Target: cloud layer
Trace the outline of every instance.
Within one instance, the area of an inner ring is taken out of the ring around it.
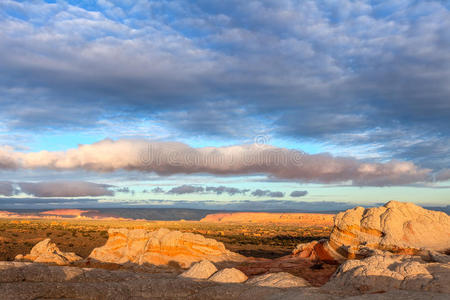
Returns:
[[[302,197],[307,195],[309,193],[306,191],[292,191],[290,194],[291,197]]]
[[[166,193],[171,194],[178,194],[176,195],[184,194],[199,193],[204,191],[204,188],[199,186],[186,185],[182,185],[182,186],[175,187],[171,189]]]
[[[278,198],[282,198],[284,197],[284,193],[277,191],[265,190],[257,189],[251,193],[252,196],[259,197],[265,197]]]
[[[0,182],[0,195],[7,196],[13,196],[11,195],[22,193],[36,197],[83,197],[110,196],[114,196],[114,191],[110,190],[111,185],[99,184],[89,182],[77,181],[53,181],[51,182],[39,182],[35,183],[27,182],[20,182],[16,183],[10,182]]]
[[[250,189],[241,189],[233,187],[219,186],[215,187],[211,186],[209,186],[205,188],[206,193],[207,192],[212,192],[217,194],[218,195],[224,194],[225,193],[229,195],[242,194],[244,194],[250,191]]]
[[[93,144],[81,145],[77,148],[71,149],[64,152],[53,152],[47,151],[24,153],[5,148],[0,153],[0,164],[5,168],[39,169],[43,168],[57,170],[80,169],[99,172],[110,172],[118,170],[134,170],[146,172],[154,172],[161,175],[204,173],[218,175],[263,174],[270,177],[303,182],[320,182],[324,183],[339,182],[350,182],[354,185],[365,186],[378,186],[401,185],[429,181],[431,180],[431,170],[420,168],[410,162],[392,161],[384,163],[374,163],[366,162],[349,157],[335,157],[329,154],[307,154],[300,151],[266,145],[253,144],[224,147],[215,147],[193,148],[183,143],[169,142],[151,142],[144,140],[133,140],[124,139],[116,141],[104,140]]]
[[[149,119],[175,135],[246,139],[264,131],[281,138],[306,139],[348,147],[361,146],[367,154],[374,152],[384,158],[412,161],[422,168],[450,168],[450,143],[448,125],[450,117],[450,71],[450,7],[447,1],[431,1],[399,0],[393,1],[345,0],[291,1],[219,1],[59,1],[55,3],[7,0],[0,3],[0,95],[3,101],[0,116],[0,141],[17,146],[44,130],[58,131],[73,130],[113,133],[118,136],[148,133],[148,126],[139,127]],[[3,159],[0,168],[14,167],[15,160]]]

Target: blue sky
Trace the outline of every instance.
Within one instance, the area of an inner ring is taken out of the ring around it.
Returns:
[[[274,1],[183,1],[7,1],[0,2],[0,188],[1,206],[45,205],[57,197],[65,199],[63,205],[81,206],[83,198],[90,197],[92,206],[106,203],[144,204],[154,200],[169,204],[209,201],[231,203],[250,200],[262,206],[273,200],[282,208],[299,205],[293,202],[314,202],[374,204],[391,200],[410,201],[426,205],[450,205],[450,123],[450,5],[448,1],[417,1],[409,0],[375,1],[364,0]],[[163,164],[135,163],[144,150],[155,146]],[[167,155],[175,149],[185,162],[193,155],[201,161],[174,166]],[[203,161],[217,151],[224,160],[235,159],[229,166]],[[276,153],[278,159],[292,162],[283,166],[269,159]],[[178,187],[187,192],[179,194],[168,192]],[[295,190],[303,196],[290,197]],[[151,192],[159,186],[164,192]],[[301,157],[294,165],[291,159]]]

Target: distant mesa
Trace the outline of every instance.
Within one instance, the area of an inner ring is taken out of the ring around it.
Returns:
[[[156,265],[166,265],[170,263],[176,263],[184,268],[190,267],[195,262],[207,259],[213,262],[226,261],[243,261],[247,259],[243,256],[225,249],[224,244],[213,239],[206,238],[202,235],[190,233],[183,233],[179,231],[173,231],[163,228],[156,231],[148,231],[144,229],[109,229],[108,233],[109,237],[105,245],[99,248],[95,248],[89,256],[89,259],[101,262],[121,264],[130,263],[141,265],[146,263]]]
[[[45,215],[49,215],[64,216],[79,217],[83,215],[84,213],[88,213],[89,211],[90,210],[71,209],[54,209],[56,210],[52,210],[41,212],[38,214]]]
[[[333,226],[333,219],[335,215],[331,214],[309,213],[281,213],[259,212],[236,212],[234,213],[227,213],[209,214],[200,220],[201,222],[222,223],[281,223],[285,224],[308,225]]]
[[[81,260],[82,258],[72,252],[63,252],[57,247],[55,243],[52,243],[50,239],[45,239],[34,246],[31,250],[29,254],[25,255],[20,254],[16,256],[15,260],[21,261],[22,260],[26,261],[30,261],[42,263],[47,263],[61,265],[67,265],[77,261]]]
[[[293,254],[302,257],[325,261],[341,261],[354,258],[362,258],[385,251],[396,254],[407,254],[412,255],[417,253],[422,249],[445,251],[450,248],[450,216],[442,212],[428,210],[414,204],[391,201],[383,206],[368,209],[357,207],[337,214],[329,240],[324,240],[298,245]]]
[[[69,209],[56,209],[54,210],[43,211],[37,212],[23,212],[19,213],[6,211],[0,211],[0,218],[13,219],[73,219],[71,218],[90,220],[132,220],[132,219],[120,217],[115,217],[117,216],[102,213],[97,210],[91,210]]]
[[[13,212],[5,211],[0,211],[0,218],[19,218],[20,216],[20,215]]]

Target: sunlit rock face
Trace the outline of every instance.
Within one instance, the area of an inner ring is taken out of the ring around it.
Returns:
[[[404,203],[391,201],[383,206],[365,209],[358,207],[337,214],[332,232],[328,241],[322,241],[299,245],[293,254],[319,260],[331,260],[342,261],[346,259],[360,258],[376,254],[382,251],[399,254],[415,254],[421,249],[444,251],[450,248],[450,218],[446,213],[428,210],[411,203]]]
[[[102,262],[124,264],[124,263],[164,265],[171,263],[176,263],[185,268],[189,267],[192,263],[206,259],[214,262],[225,261],[244,261],[245,257],[225,249],[223,244],[213,239],[209,239],[199,234],[185,233],[178,231],[171,231],[167,229],[160,229],[156,231],[148,231],[144,229],[109,229],[109,238],[104,246],[94,249],[88,258]]]
[[[298,244],[296,248],[293,251],[293,255],[302,258],[306,258],[315,261],[319,261],[326,262],[332,264],[337,264],[339,259],[341,258],[334,250],[329,248],[328,240],[323,240],[318,241],[314,241],[307,243]]]
[[[387,256],[381,255],[376,255],[360,260],[348,260],[341,265],[331,279],[324,287],[324,289],[335,290],[339,289],[345,292],[364,293],[369,292],[382,292],[395,289],[400,289],[420,291],[431,291],[441,293],[450,293],[450,263],[427,262],[417,256],[391,255]]]
[[[15,260],[24,260],[43,263],[48,263],[60,265],[67,265],[74,262],[83,259],[72,252],[63,252],[57,247],[55,243],[52,243],[50,239],[45,239],[34,246],[31,250],[29,254],[25,255],[17,255]]]

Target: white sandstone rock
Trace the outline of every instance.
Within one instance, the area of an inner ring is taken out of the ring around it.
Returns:
[[[251,279],[246,282],[248,284],[260,286],[276,287],[280,288],[301,287],[305,287],[311,285],[304,279],[285,272],[279,272],[277,273],[270,273],[258,276]]]
[[[190,269],[179,275],[182,277],[197,279],[207,279],[216,272],[217,272],[217,268],[214,264],[207,260],[203,260],[203,261],[193,264]]]
[[[238,283],[245,282],[248,278],[244,273],[239,270],[235,268],[226,268],[217,272],[208,279],[211,281],[225,283]]]

